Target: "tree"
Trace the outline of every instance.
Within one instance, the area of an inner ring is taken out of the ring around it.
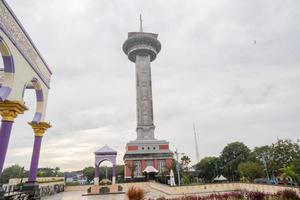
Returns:
[[[256,178],[260,178],[264,176],[264,168],[262,164],[257,162],[247,161],[245,162],[243,162],[238,165],[238,172],[241,177],[243,177],[247,178],[247,179],[252,181]]]
[[[189,184],[190,184],[190,178],[191,178],[189,174],[183,174],[181,178],[182,178],[182,183],[186,185]]]
[[[277,174],[280,172],[280,169],[289,166],[294,160],[299,159],[300,159],[300,148],[299,144],[296,143],[289,139],[281,139],[276,142],[277,143],[272,144],[272,151],[274,162],[276,163],[276,167],[275,172],[276,170]]]
[[[86,177],[87,177],[87,181],[90,183],[94,178],[95,168],[90,166],[91,167],[85,167],[82,171],[83,175]]]
[[[297,160],[294,160],[291,164],[292,167],[295,172],[300,176],[300,159],[295,159]]]
[[[173,158],[171,163],[166,165],[165,167],[166,171],[164,172],[167,172],[169,174],[171,170],[173,170],[174,176],[177,182],[178,176],[177,164],[179,167],[179,172],[182,173],[183,171],[181,166],[178,161],[174,159]]]
[[[12,178],[23,178],[27,176],[27,172],[24,169],[24,167],[22,167],[16,164],[4,169],[0,177],[0,184],[3,184],[8,183],[9,179]]]
[[[294,180],[293,181],[297,182],[298,178],[299,180],[299,175],[294,171],[293,167],[289,166],[285,167],[280,169],[281,173],[282,171],[281,176],[284,178],[290,177]]]
[[[244,143],[238,142],[233,142],[224,147],[224,148],[221,154],[220,158],[224,166],[223,172],[226,177],[227,177],[233,181],[235,180],[239,180],[238,172],[237,169],[239,164],[247,160],[250,154],[250,150]]]
[[[265,170],[268,177],[270,177],[270,175],[274,175],[274,170],[275,172],[277,167],[276,164],[273,158],[274,158],[271,146],[265,145],[266,146],[256,147],[255,147],[254,151],[251,153],[249,161],[250,160],[254,162],[258,162],[261,163],[264,167]]]
[[[191,160],[188,156],[184,155],[185,156],[181,157],[181,164],[184,170],[187,171],[188,171],[189,163],[190,165]]]
[[[131,173],[131,177],[133,180],[134,176],[134,173],[137,167],[138,166],[132,163],[128,163],[127,166],[129,169]]]
[[[116,177],[121,176],[119,177],[124,177],[124,165],[116,165]]]
[[[54,173],[56,177],[59,175],[60,168],[59,167],[55,167],[54,169]]]
[[[221,163],[219,158],[217,157],[205,157],[193,167],[197,170],[199,171],[199,176],[206,182],[210,182],[218,175],[220,175],[221,171]]]

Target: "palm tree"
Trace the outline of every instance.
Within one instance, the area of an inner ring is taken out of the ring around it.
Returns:
[[[191,161],[191,160],[188,156],[184,155],[181,159],[181,164],[186,171],[188,170],[188,166]]]
[[[294,183],[295,182],[299,179],[299,175],[294,171],[293,167],[289,166],[285,167],[280,169],[281,173],[282,171],[281,176],[284,178],[291,177]]]

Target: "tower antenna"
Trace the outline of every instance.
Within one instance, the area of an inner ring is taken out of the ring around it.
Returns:
[[[200,160],[199,159],[199,153],[198,144],[196,131],[195,127],[195,123],[193,123],[194,135],[195,144],[196,158],[196,159],[197,164]]]
[[[142,24],[143,20],[142,19],[142,15],[140,13],[140,32],[143,32],[143,28]]]

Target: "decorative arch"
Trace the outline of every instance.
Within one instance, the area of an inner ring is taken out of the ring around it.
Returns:
[[[26,89],[34,89],[36,94],[36,110],[33,118],[32,123],[38,123],[42,120],[44,108],[44,93],[40,82],[37,78],[33,78],[31,81],[27,82],[25,86],[23,92],[23,96],[22,96],[24,99],[24,94]]]
[[[98,185],[99,181],[99,165],[104,161],[108,161],[112,163],[112,183],[115,184],[116,170],[116,163],[117,151],[113,150],[113,149],[106,145],[104,146],[98,150],[94,152],[95,156],[95,175],[94,184]]]
[[[2,101],[6,100],[10,93],[11,92],[14,80],[14,76],[15,70],[14,64],[13,57],[10,51],[8,46],[2,37],[0,35],[0,50],[1,56],[3,60],[4,68],[0,73],[3,73],[3,78],[0,89],[0,101]]]
[[[95,164],[96,166],[100,166],[102,162],[107,161],[111,163],[113,165],[117,164],[116,163],[116,155],[105,155],[107,156],[100,157],[96,157],[95,160]]]

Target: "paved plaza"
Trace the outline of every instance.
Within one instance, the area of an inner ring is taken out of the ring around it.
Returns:
[[[121,194],[105,195],[99,195],[87,196],[83,196],[81,195],[85,192],[83,191],[66,191],[68,192],[64,192],[42,198],[42,200],[122,200],[126,199],[125,194]],[[159,197],[164,196],[161,192],[151,189],[146,189],[146,199],[151,198],[151,199],[155,199]]]
[[[82,196],[83,191],[69,191],[71,192],[66,192],[60,193],[50,196],[48,196],[41,199],[44,200],[81,200],[99,200],[97,199],[106,200],[121,200],[125,199],[125,194],[106,195],[85,196]]]

